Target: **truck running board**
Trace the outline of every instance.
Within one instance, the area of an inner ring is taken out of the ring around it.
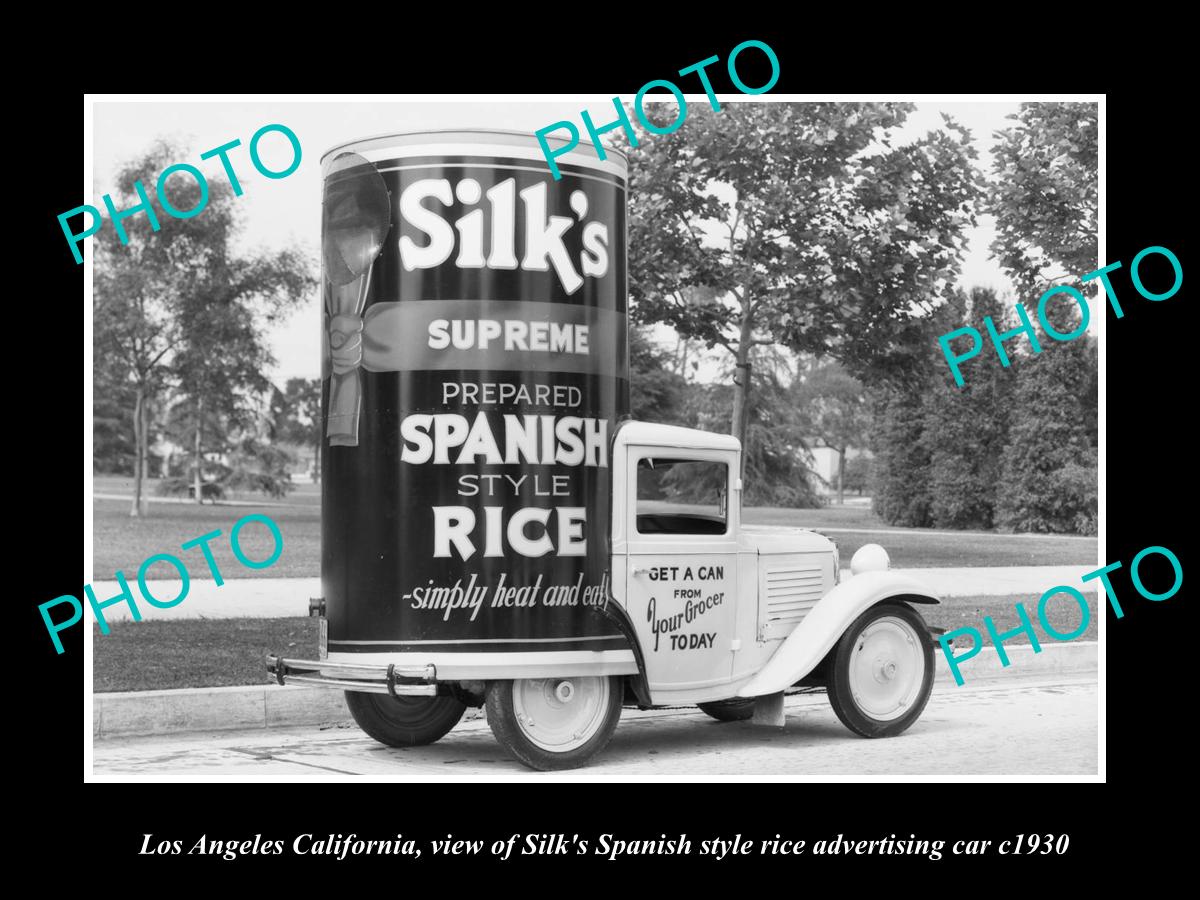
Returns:
[[[269,654],[266,657],[267,672],[280,684],[306,684],[336,689],[388,694],[394,697],[405,696],[435,696],[438,692],[436,681],[436,667],[430,664],[424,666],[368,665],[348,663],[331,663],[327,661],[291,660]]]

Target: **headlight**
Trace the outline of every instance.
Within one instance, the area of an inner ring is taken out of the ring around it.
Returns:
[[[851,572],[855,575],[870,571],[886,571],[890,566],[890,559],[885,549],[877,544],[866,544],[857,550],[851,561]]]

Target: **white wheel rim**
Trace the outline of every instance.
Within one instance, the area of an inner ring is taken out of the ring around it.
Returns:
[[[590,676],[586,677],[516,680],[513,684],[513,707],[518,726],[527,739],[541,749],[552,752],[567,752],[586,744],[603,726],[609,700],[609,677]]]
[[[873,621],[858,634],[849,662],[849,685],[855,703],[862,712],[875,720],[888,721],[901,717],[910,709],[921,689],[925,673],[925,659],[918,634],[908,622],[897,617],[887,616]]]

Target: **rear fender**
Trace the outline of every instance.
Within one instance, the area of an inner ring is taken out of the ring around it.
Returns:
[[[867,572],[852,576],[835,587],[817,603],[811,611],[783,642],[759,673],[737,692],[740,697],[753,697],[776,693],[790,686],[810,673],[821,661],[855,619],[870,607],[889,599],[924,604],[936,604],[940,602],[936,595],[919,582],[901,573],[889,570]]]

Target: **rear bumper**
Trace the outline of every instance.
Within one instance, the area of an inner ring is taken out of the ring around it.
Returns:
[[[636,674],[639,670],[632,650],[626,645],[620,649],[561,651],[557,650],[527,651],[466,651],[426,650],[402,652],[393,651],[357,653],[330,652],[320,666],[363,665],[384,668],[394,663],[398,671],[430,665],[436,668],[436,677],[440,682],[517,679]]]
[[[436,667],[432,664],[399,666],[392,664],[368,664],[288,659],[268,654],[266,660],[267,671],[280,684],[305,684],[335,689],[387,694],[394,696],[435,696],[438,692]]]

